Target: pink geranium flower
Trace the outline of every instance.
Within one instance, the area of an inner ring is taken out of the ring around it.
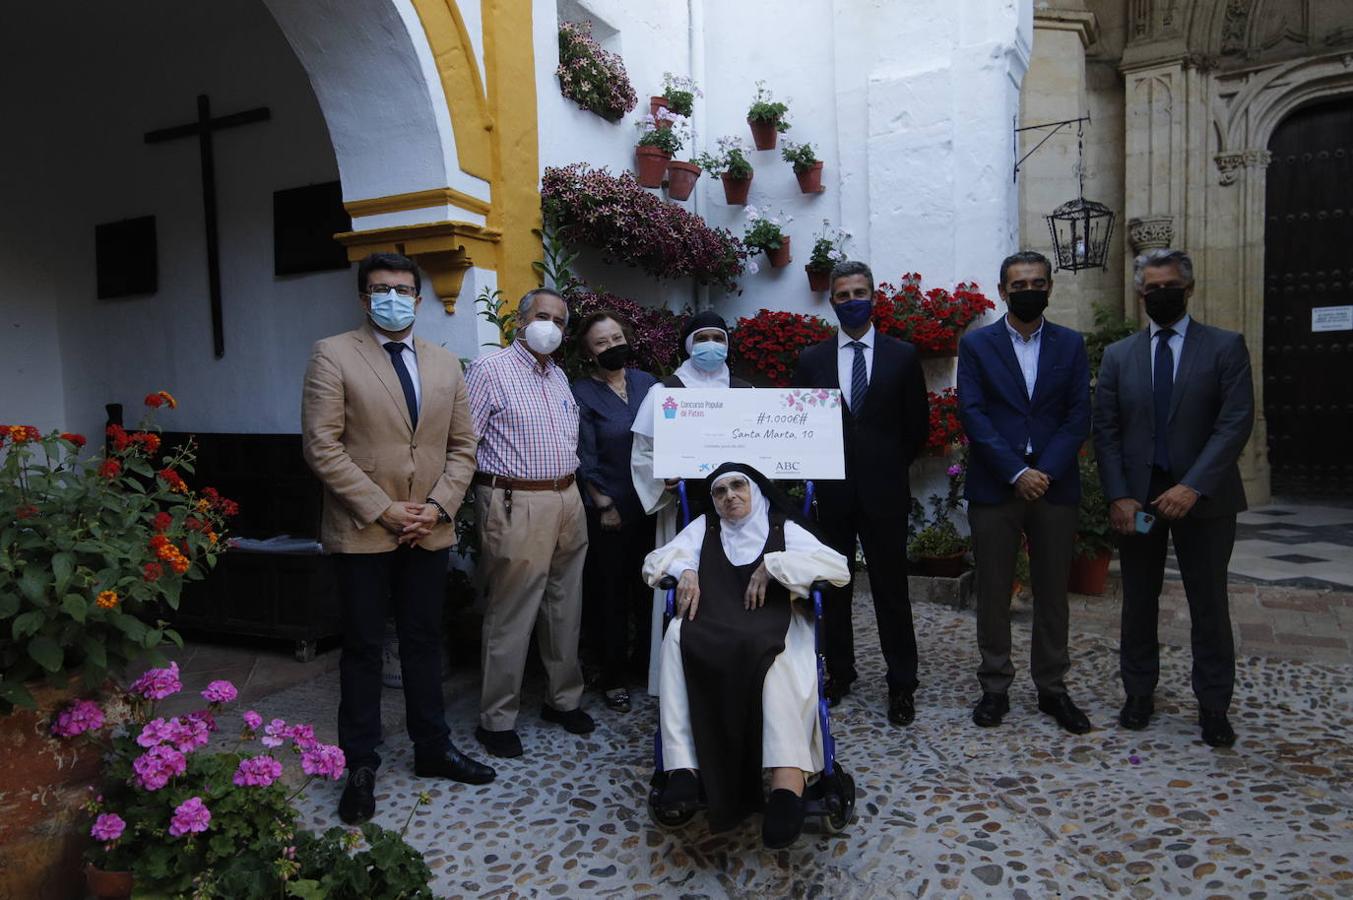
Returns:
[[[279,718],[275,718],[265,727],[264,732],[265,736],[260,740],[264,745],[270,748],[275,748],[281,746],[289,735],[287,725],[285,721]]]
[[[52,733],[60,737],[71,738],[83,733],[100,729],[104,724],[104,716],[99,706],[91,700],[78,700],[60,713],[52,727]]]
[[[175,732],[171,723],[162,718],[156,718],[146,723],[136,741],[141,747],[152,748],[168,741]]]
[[[172,744],[181,752],[185,754],[208,743],[210,735],[210,731],[206,722],[192,717],[180,717],[170,722],[170,733],[167,739]]]
[[[192,797],[185,801],[176,808],[169,827],[169,834],[174,837],[179,837],[189,833],[199,833],[207,830],[211,819],[211,813],[203,803],[200,797]]]
[[[308,724],[298,724],[287,727],[286,736],[292,739],[297,749],[303,751],[307,750],[315,746],[316,742],[313,726]]]
[[[234,701],[238,695],[238,691],[231,682],[224,680],[214,680],[200,694],[210,703],[226,703]]]
[[[116,841],[125,831],[126,823],[118,814],[106,813],[98,816],[91,829],[90,834],[95,840],[105,843]]]
[[[283,772],[283,765],[271,756],[259,755],[241,761],[233,778],[234,784],[241,787],[248,786],[267,787],[280,778]]]
[[[243,715],[243,720],[246,727],[252,731],[258,731],[262,725],[262,720],[260,715],[254,710],[248,710]]]
[[[186,760],[183,754],[172,746],[162,744],[152,748],[133,761],[133,770],[138,784],[147,791],[155,791],[164,787],[170,779],[186,771]]]
[[[160,700],[178,692],[183,688],[179,676],[179,668],[177,663],[173,661],[168,668],[154,669],[148,670],[130,686],[129,691],[151,700]]]
[[[307,775],[324,777],[336,780],[341,778],[345,768],[346,760],[342,750],[337,746],[316,743],[309,748],[302,751],[301,761],[303,770]]]

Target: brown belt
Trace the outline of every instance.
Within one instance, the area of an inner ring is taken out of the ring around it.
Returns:
[[[508,491],[563,491],[572,485],[576,477],[572,474],[556,479],[532,480],[514,479],[482,472],[476,472],[473,480],[475,484],[488,486],[494,488],[502,488]]]

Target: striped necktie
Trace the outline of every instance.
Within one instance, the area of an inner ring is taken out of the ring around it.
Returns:
[[[852,367],[850,406],[851,413],[858,416],[863,406],[868,390],[868,382],[866,362],[864,352],[866,345],[862,342],[852,340],[845,345],[854,349],[854,357]]]

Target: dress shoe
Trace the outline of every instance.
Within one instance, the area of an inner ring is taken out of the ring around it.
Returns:
[[[542,706],[541,716],[544,721],[559,724],[571,733],[580,735],[591,733],[595,728],[595,721],[579,707],[568,711],[557,710],[547,704]]]
[[[604,697],[605,706],[609,709],[616,712],[625,713],[631,711],[631,700],[628,691],[624,688],[605,690]]]
[[[900,692],[890,693],[888,708],[888,718],[890,723],[897,726],[905,726],[911,724],[915,717],[915,710],[913,693]]]
[[[475,737],[486,749],[493,756],[504,758],[516,758],[523,755],[523,748],[519,737],[513,729],[494,731],[478,726],[475,732]]]
[[[1124,728],[1131,730],[1142,730],[1148,727],[1154,711],[1152,695],[1128,695],[1118,717],[1119,724]]]
[[[485,784],[494,780],[496,773],[492,767],[480,763],[463,754],[453,746],[449,746],[441,755],[426,757],[415,757],[414,772],[419,777],[431,777],[444,778],[467,784]]]
[[[1223,748],[1233,746],[1236,740],[1236,735],[1225,711],[1211,711],[1199,708],[1199,721],[1203,741],[1210,746]]]
[[[375,807],[374,793],[375,771],[366,767],[360,767],[349,772],[338,808],[339,817],[345,824],[356,825],[367,821],[374,815]]]
[[[696,809],[700,806],[702,790],[698,775],[692,769],[679,769],[668,773],[667,782],[661,794],[660,805],[665,811],[674,814],[685,813]]]
[[[1040,694],[1038,701],[1038,710],[1054,717],[1062,729],[1072,734],[1084,734],[1089,732],[1092,726],[1087,716],[1078,708],[1067,694]]]
[[[1009,704],[1007,695],[1003,693],[984,692],[981,699],[974,708],[972,715],[973,722],[981,727],[994,727],[1000,725],[1004,715],[1009,711]]]
[[[770,794],[765,805],[763,824],[763,845],[769,849],[780,849],[788,847],[799,838],[804,823],[805,813],[804,801],[802,797],[787,789],[774,789]]]
[[[850,693],[853,679],[839,679],[829,675],[824,681],[822,691],[823,697],[827,700],[829,707],[834,707],[839,704],[842,698]]]

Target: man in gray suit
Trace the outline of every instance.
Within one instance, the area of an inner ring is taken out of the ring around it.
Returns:
[[[1134,261],[1134,281],[1151,326],[1106,348],[1099,374],[1094,407],[1094,433],[1102,484],[1110,503],[1110,525],[1120,533],[1123,591],[1119,668],[1127,696],[1118,720],[1124,728],[1145,729],[1153,712],[1152,694],[1159,678],[1158,601],[1163,581],[1167,535],[1172,538],[1190,610],[1193,662],[1192,677],[1203,740],[1211,746],[1232,746],[1236,737],[1227,718],[1235,677],[1234,648],[1228,609],[1227,572],[1236,532],[1236,514],[1247,507],[1237,462],[1253,427],[1254,404],[1249,355],[1242,335],[1193,321],[1185,311],[1194,287],[1192,260],[1180,250],[1150,250]]]

